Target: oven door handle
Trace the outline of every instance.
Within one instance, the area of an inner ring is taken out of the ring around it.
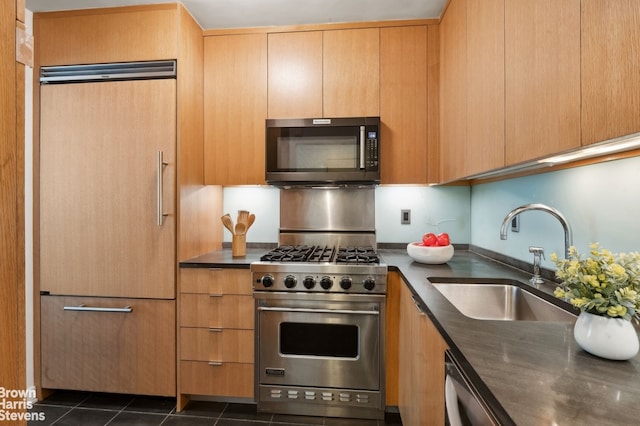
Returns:
[[[378,316],[380,315],[379,311],[371,310],[353,310],[331,309],[322,309],[300,308],[289,308],[271,307],[267,307],[259,306],[257,309],[260,311],[285,312],[306,313],[320,313],[343,314],[368,315],[374,315]]]
[[[359,145],[360,151],[360,169],[365,169],[366,164],[365,161],[365,155],[366,151],[365,144],[365,126],[360,126],[360,141]]]

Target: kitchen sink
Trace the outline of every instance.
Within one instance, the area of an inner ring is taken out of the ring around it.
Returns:
[[[526,321],[546,321],[575,322],[576,315],[553,303],[554,297],[515,280],[497,279],[476,279],[428,278],[432,285],[465,316],[476,319],[483,320]],[[557,300],[559,304],[564,303]]]

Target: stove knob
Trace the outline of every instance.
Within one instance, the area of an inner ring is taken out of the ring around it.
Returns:
[[[316,282],[314,278],[310,276],[304,277],[303,284],[306,289],[311,289],[314,287],[315,287]]]
[[[342,277],[340,281],[340,287],[345,290],[347,290],[351,288],[352,284],[352,279],[349,277]]]
[[[274,278],[270,275],[265,275],[260,280],[262,285],[266,288],[272,287],[274,284]]]
[[[291,288],[295,287],[297,283],[297,280],[295,276],[291,275],[287,275],[284,280],[284,283],[285,287],[290,289]]]
[[[364,280],[364,288],[370,291],[374,289],[375,285],[375,279],[371,277],[368,277],[368,278]]]
[[[333,281],[330,277],[326,276],[323,276],[320,282],[321,287],[326,290],[329,290],[333,285]]]

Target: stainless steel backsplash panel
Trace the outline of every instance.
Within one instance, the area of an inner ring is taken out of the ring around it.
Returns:
[[[375,233],[375,189],[371,187],[331,187],[315,188],[301,187],[282,189],[280,196],[280,232],[294,231],[359,232],[370,232]]]

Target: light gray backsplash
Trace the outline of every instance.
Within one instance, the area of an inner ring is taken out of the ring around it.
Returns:
[[[559,222],[548,214],[536,211],[526,212],[520,215],[520,233],[513,233],[509,230],[507,240],[499,240],[499,230],[503,219],[509,211],[520,205],[530,203],[543,203],[558,209],[567,217],[573,229],[574,243],[580,251],[586,252],[591,241],[616,252],[640,251],[640,157],[621,160],[468,187],[464,186],[442,187],[388,185],[376,187],[376,229],[378,243],[405,243],[419,240],[424,232],[448,232],[454,244],[469,244],[502,254],[528,263],[532,263],[532,255],[527,251],[530,245],[542,246],[546,251],[542,266],[549,269],[555,269],[555,265],[549,261],[551,253],[563,253],[563,231]],[[247,235],[247,242],[277,242],[279,223],[279,189],[265,186],[257,187],[228,187],[224,189],[224,212],[229,212],[234,218],[240,208],[256,213],[257,220]],[[411,209],[411,224],[403,226],[400,222],[402,209]],[[231,235],[224,230],[224,242],[231,242]]]
[[[452,187],[401,186],[378,186],[375,191],[376,236],[379,243],[404,243],[421,240],[422,235],[427,232],[448,232],[454,244],[468,244],[470,237],[470,188],[465,186]],[[279,225],[279,205],[280,189],[266,186],[253,187],[239,186],[223,188],[223,213],[229,213],[234,219],[238,210],[248,210],[256,214],[256,221],[247,235],[247,242],[277,242]],[[402,225],[400,222],[402,209],[411,209],[411,225]],[[231,234],[224,230],[224,242],[231,242]]]
[[[640,251],[640,222],[638,213],[640,209],[640,157],[631,158],[503,181],[473,186],[471,190],[471,244],[531,263],[532,255],[527,251],[530,245],[544,246],[546,258],[541,266],[555,270],[555,265],[549,261],[550,254],[554,252],[561,256],[564,250],[563,230],[559,222],[547,213],[535,211],[520,214],[520,233],[513,233],[509,230],[507,240],[499,240],[500,225],[507,213],[519,205],[530,203],[543,203],[558,209],[566,216],[573,230],[573,242],[580,252],[587,252],[590,242],[599,242],[601,246],[617,252]]]

